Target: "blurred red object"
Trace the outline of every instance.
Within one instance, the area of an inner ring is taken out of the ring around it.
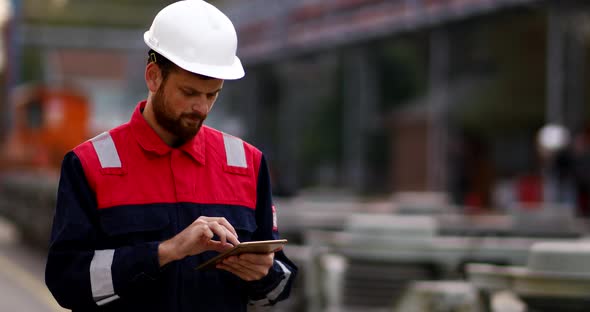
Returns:
[[[19,88],[13,93],[14,109],[14,123],[9,132],[6,142],[0,150],[0,168],[13,170],[30,169],[59,169],[64,155],[71,149],[88,138],[89,134],[88,128],[89,120],[89,105],[86,97],[73,88],[59,87],[50,87],[42,85],[28,85]]]
[[[542,177],[535,175],[525,175],[518,179],[516,186],[516,193],[518,202],[522,203],[523,207],[529,209],[533,209],[539,207],[543,200],[543,186]]]

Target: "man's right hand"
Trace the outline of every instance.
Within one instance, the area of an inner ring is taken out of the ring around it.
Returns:
[[[201,216],[188,227],[172,238],[161,243],[158,248],[159,263],[161,267],[172,261],[183,259],[185,257],[202,253],[202,252],[211,250],[221,252],[230,248],[234,245],[239,244],[236,231],[230,223],[223,217],[209,217]],[[219,237],[219,242],[212,239],[215,234]]]

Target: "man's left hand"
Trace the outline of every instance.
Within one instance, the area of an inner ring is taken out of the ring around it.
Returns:
[[[217,265],[217,268],[230,272],[246,281],[256,281],[261,279],[267,275],[273,264],[274,258],[274,253],[264,254],[256,254],[247,253],[237,256],[230,256],[221,263]]]

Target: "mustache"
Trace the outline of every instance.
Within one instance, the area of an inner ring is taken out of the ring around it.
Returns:
[[[194,113],[183,113],[182,112],[181,117],[187,117],[193,119],[197,118],[203,120],[205,120],[207,116],[207,115],[196,112],[192,112]]]

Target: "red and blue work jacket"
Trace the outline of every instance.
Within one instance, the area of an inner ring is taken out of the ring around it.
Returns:
[[[200,216],[225,217],[236,230],[240,241],[279,239],[267,165],[261,152],[240,139],[210,128],[203,126],[196,137],[178,148],[173,148],[164,143],[140,114],[145,106],[144,101],[138,105],[129,122],[102,134],[80,145],[66,155],[62,165],[56,208],[46,269],[46,282],[53,295],[63,307],[78,311],[245,311],[248,304],[271,305],[288,297],[297,268],[281,251],[276,253],[274,263],[268,275],[259,281],[247,282],[228,272],[220,270],[195,270],[198,265],[214,256],[216,252],[207,252],[172,262],[159,268],[158,245],[182,231]]]

